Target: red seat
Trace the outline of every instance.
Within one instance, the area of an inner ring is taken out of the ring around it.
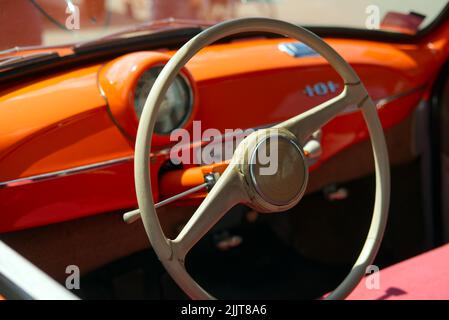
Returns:
[[[386,299],[391,300],[402,300],[449,299],[449,244],[443,246],[410,259],[389,267],[379,272],[379,289],[368,289],[366,283],[366,278],[362,280],[355,290],[349,295],[348,299],[353,300],[382,300]]]

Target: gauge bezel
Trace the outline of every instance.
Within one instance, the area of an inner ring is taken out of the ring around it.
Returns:
[[[120,57],[102,66],[98,77],[99,89],[106,102],[106,107],[111,119],[126,138],[131,141],[131,146],[135,140],[139,123],[139,119],[136,112],[134,104],[136,86],[143,73],[156,66],[164,66],[172,56],[166,53],[158,52],[142,51],[128,54]],[[190,107],[185,118],[179,127],[190,131],[197,111],[198,99],[198,91],[196,83],[192,75],[185,66],[178,75],[182,77],[189,89],[190,101]],[[175,142],[170,140],[170,133],[165,134],[153,133],[153,146],[157,147],[169,145]]]
[[[178,78],[179,76],[186,86],[188,95],[188,109],[181,122],[174,128],[169,132],[165,133],[154,131],[153,134],[160,136],[170,136],[171,132],[176,129],[184,128],[187,123],[190,119],[193,111],[194,101],[194,93],[192,88],[191,81],[185,74],[185,72],[182,72],[177,75]],[[135,105],[136,93],[137,84],[142,77],[144,73],[149,71],[155,68],[162,68],[166,65],[161,63],[159,64],[154,64],[149,68],[141,72],[135,83],[135,85],[132,91],[132,104],[135,111],[135,116],[136,114],[137,121],[140,121]]]

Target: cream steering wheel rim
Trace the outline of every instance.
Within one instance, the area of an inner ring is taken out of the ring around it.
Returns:
[[[341,56],[316,35],[303,28],[286,22],[264,18],[245,18],[223,22],[205,30],[193,38],[177,51],[163,69],[154,84],[142,111],[136,139],[134,167],[137,199],[143,223],[148,237],[157,255],[168,272],[184,292],[193,299],[210,299],[214,298],[197,283],[185,270],[184,261],[186,255],[194,244],[234,205],[238,203],[249,204],[266,211],[281,211],[294,205],[302,198],[303,190],[286,206],[278,206],[268,202],[244,182],[249,176],[246,163],[241,162],[250,150],[255,150],[262,133],[258,131],[249,137],[246,144],[240,143],[228,167],[195,213],[176,239],[172,240],[166,238],[162,230],[155,208],[151,188],[149,162],[152,135],[159,107],[167,90],[181,69],[199,50],[216,41],[228,36],[245,32],[265,32],[285,35],[300,41],[312,48],[326,59],[344,80],[345,88],[340,95],[276,126],[263,133],[271,136],[276,129],[285,138],[301,146],[309,135],[334,117],[350,104],[358,105],[363,114],[371,139],[375,163],[376,180],[375,203],[370,228],[361,252],[349,273],[336,289],[326,298],[331,299],[343,299],[354,289],[365,273],[366,268],[373,262],[379,248],[387,222],[390,193],[390,169],[385,139],[376,108],[356,73]],[[302,183],[307,184],[306,177]]]

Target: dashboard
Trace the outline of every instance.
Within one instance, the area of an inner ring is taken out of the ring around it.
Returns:
[[[0,201],[3,205],[0,232],[18,230],[108,212],[136,207],[133,173],[133,148],[141,110],[147,95],[158,74],[174,52],[169,50],[133,52],[107,61],[39,77],[3,91],[0,100],[0,118],[6,123],[0,129]],[[343,87],[342,81],[323,59],[294,41],[284,38],[269,39],[256,38],[212,45],[199,52],[174,80],[164,100],[155,132],[150,165],[154,196],[157,202],[200,183],[205,173],[223,169],[223,164],[212,165],[184,164],[168,168],[170,149],[177,141],[170,137],[174,129],[184,129],[193,135],[195,125],[201,124],[200,132],[212,128],[224,134],[227,129],[247,129],[264,127],[285,120],[337,95]],[[438,65],[433,62],[439,54],[438,48],[415,44],[393,44],[356,40],[331,39],[327,40],[356,70],[378,107],[380,117],[385,130],[396,127],[411,116],[423,98]],[[361,114],[351,105],[346,111],[323,127],[319,140],[321,153],[313,162],[312,171],[317,171],[333,158],[369,137]],[[205,194],[199,193],[179,202],[180,206],[196,204]],[[38,107],[39,113],[32,112]],[[201,141],[201,136],[193,141]]]

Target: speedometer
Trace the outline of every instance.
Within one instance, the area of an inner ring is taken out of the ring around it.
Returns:
[[[168,134],[175,129],[182,127],[189,117],[192,110],[192,104],[193,100],[191,88],[186,78],[182,75],[178,75],[169,88],[161,104],[159,109],[154,131],[158,134]],[[143,108],[149,93],[163,67],[162,66],[158,66],[149,69],[142,74],[137,83],[134,95],[134,107],[138,118],[140,118]]]

